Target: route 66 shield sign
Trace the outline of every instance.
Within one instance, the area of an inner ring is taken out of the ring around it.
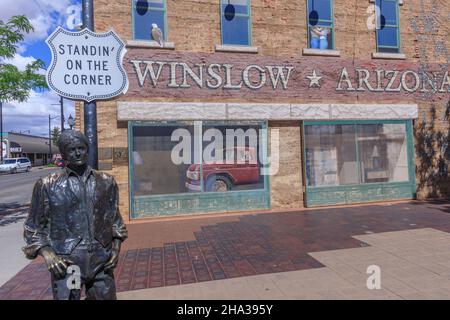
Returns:
[[[51,50],[52,59],[46,75],[47,84],[51,89],[64,98],[75,100],[84,100],[88,102],[95,100],[103,100],[110,99],[125,93],[128,89],[128,77],[121,63],[126,52],[124,43],[113,30],[103,33],[96,33],[87,29],[77,32],[70,32],[59,27],[47,38],[46,42]]]

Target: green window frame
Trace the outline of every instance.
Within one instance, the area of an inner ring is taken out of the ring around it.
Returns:
[[[204,190],[203,169],[203,158],[200,168],[200,182],[201,188],[200,192],[190,192],[171,194],[135,196],[134,185],[133,128],[141,126],[150,126],[154,127],[169,126],[173,127],[182,126],[189,126],[201,123],[198,144],[203,147],[203,131],[205,126],[215,126],[228,125],[237,127],[240,125],[256,125],[265,130],[265,134],[261,134],[263,164],[267,168],[268,154],[268,121],[223,121],[129,121],[128,126],[129,185],[129,215],[130,219],[134,219],[161,216],[186,215],[194,213],[198,214],[216,212],[237,211],[266,209],[270,208],[270,183],[268,175],[264,175],[264,188],[247,190],[232,190],[224,192],[208,192]],[[148,208],[148,212],[143,212],[140,208]],[[183,210],[178,209],[184,205]]]
[[[307,207],[365,202],[412,198],[416,198],[416,185],[414,152],[413,131],[413,125],[412,120],[362,120],[358,121],[346,120],[340,121],[304,121],[302,126],[303,146],[303,176],[305,180],[305,203]],[[326,186],[309,186],[307,179],[306,139],[305,132],[305,127],[310,125],[351,125],[355,126],[355,146],[357,167],[358,183],[354,184],[349,184]],[[358,127],[365,124],[369,125],[380,124],[404,124],[406,131],[407,160],[408,166],[408,181],[392,182],[361,182],[360,154],[358,142]]]
[[[222,45],[250,46],[252,46],[252,28],[251,5],[251,0],[246,0],[247,13],[235,13],[234,16],[239,19],[247,19],[247,28],[246,33],[247,31],[246,43],[239,43],[233,35],[235,35],[235,33],[230,36],[227,33],[225,29],[226,22],[224,9],[227,4],[233,4],[233,0],[220,0],[221,34],[221,41]]]
[[[148,25],[145,31],[145,36],[138,35],[143,31],[138,31],[139,26],[135,26],[138,22],[139,17],[136,17],[138,7],[144,11],[149,12],[162,13],[163,23],[158,23],[158,27],[162,30],[164,39],[164,41],[167,41],[168,37],[167,11],[167,0],[162,0],[163,7],[152,6],[152,1],[143,1],[149,5],[143,6],[139,6],[139,4],[144,2],[137,0],[131,0],[132,16],[132,30],[133,40],[149,41],[153,40],[151,37],[151,27],[152,21],[148,20]]]
[[[382,29],[376,28],[376,38],[377,52],[384,53],[401,53],[401,46],[400,27],[399,0],[376,0],[375,2],[380,14],[378,17],[378,14],[376,18],[381,20],[376,23]],[[396,45],[393,46],[380,43],[380,37],[382,36],[383,30],[388,30],[385,28],[395,29],[396,41]],[[388,3],[392,4],[395,8],[395,22],[394,24],[386,22],[385,15],[384,17],[382,8],[384,3]]]
[[[306,0],[307,4],[307,18],[308,48],[313,48],[311,44],[312,44],[311,29],[314,26],[330,28],[331,37],[329,38],[331,43],[329,44],[328,48],[323,50],[335,50],[335,39],[334,16],[334,0],[329,0],[330,2],[329,15],[332,19],[321,19],[320,16],[315,17],[310,14],[316,9],[314,8],[316,0]]]

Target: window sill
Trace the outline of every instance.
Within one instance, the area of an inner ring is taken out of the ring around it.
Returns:
[[[258,53],[258,48],[253,46],[249,46],[229,45],[217,45],[216,43],[215,47],[215,51],[220,52],[228,52],[247,53]]]
[[[377,52],[373,52],[372,55],[372,59],[379,59],[398,60],[406,60],[406,55],[401,53],[391,53]]]
[[[140,48],[150,48],[159,49],[174,50],[175,46],[173,42],[164,42],[163,46],[161,47],[159,43],[155,41],[151,40],[128,40],[126,41],[126,45],[127,47]]]
[[[404,1],[402,0],[398,0],[398,4],[401,5],[405,4],[404,3]],[[375,0],[369,0],[369,3],[375,3]]]
[[[340,57],[340,51],[336,50],[325,50],[308,48],[304,48],[303,51],[303,55],[318,56],[325,56],[336,57]]]

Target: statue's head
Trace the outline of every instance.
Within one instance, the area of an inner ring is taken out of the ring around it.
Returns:
[[[68,162],[69,165],[76,166],[83,166],[87,163],[88,147],[88,141],[85,135],[79,131],[71,130],[64,130],[61,134],[58,141],[58,146],[63,159]]]

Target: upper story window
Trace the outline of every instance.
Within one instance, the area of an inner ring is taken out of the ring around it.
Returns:
[[[308,0],[308,42],[309,48],[325,50],[334,49],[334,23],[333,0]]]
[[[221,23],[222,45],[234,45],[251,46],[252,41],[251,36],[251,9],[250,0],[221,0]]]
[[[377,52],[395,53],[399,53],[400,51],[399,19],[399,6],[398,0],[376,0],[376,4],[379,8],[380,12],[376,35],[377,41]]]
[[[167,40],[166,6],[166,0],[132,0],[133,4],[133,38],[136,40],[156,40],[152,35],[152,30],[155,24],[161,31],[163,36],[163,41]]]

